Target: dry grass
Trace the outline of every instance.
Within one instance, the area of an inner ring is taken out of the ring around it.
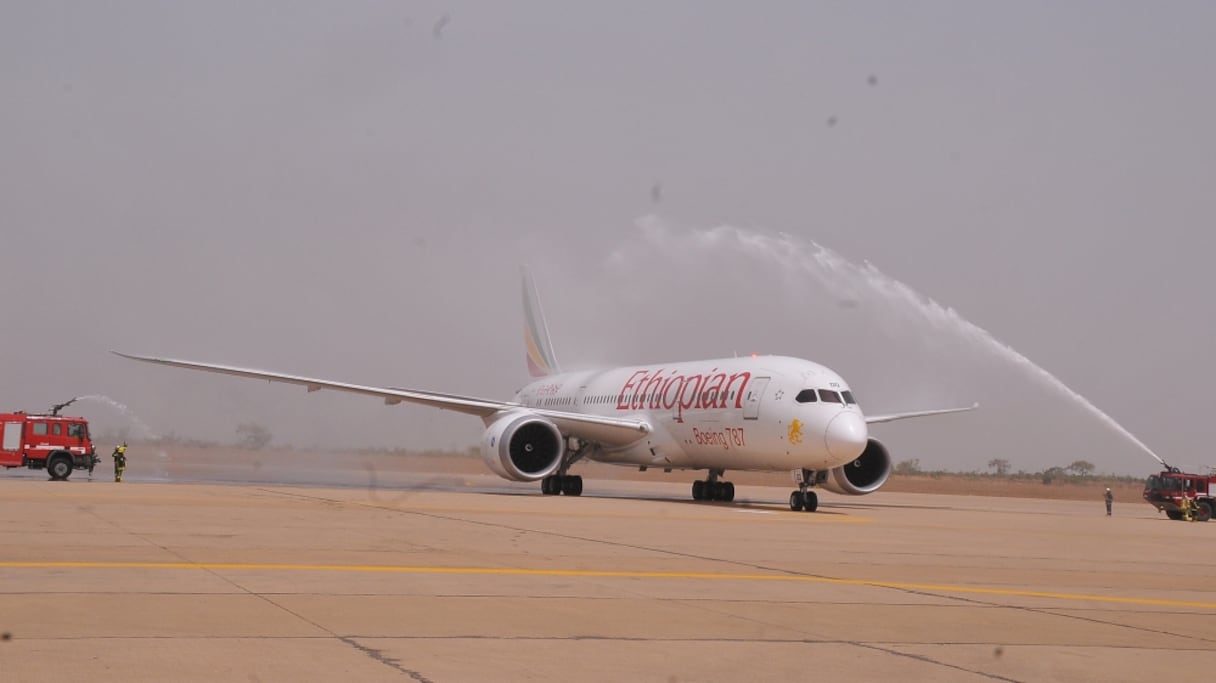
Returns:
[[[1100,477],[1079,478],[1067,480],[1056,480],[1047,485],[1038,479],[1019,479],[1004,477],[949,474],[945,475],[893,475],[883,490],[901,492],[1065,500],[1087,500],[1102,501],[1105,489],[1110,486],[1116,502],[1141,502],[1143,487],[1142,483],[1118,479],[1110,480]]]

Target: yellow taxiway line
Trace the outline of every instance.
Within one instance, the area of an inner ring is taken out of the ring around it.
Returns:
[[[1127,596],[1115,596],[941,584],[929,584],[782,574],[763,574],[555,569],[370,565],[180,562],[94,562],[0,561],[0,569],[131,569],[172,570],[183,569],[225,571],[312,571],[378,573],[503,576],[711,580],[738,581],[778,581],[873,587],[928,592],[974,594],[1136,605],[1178,607],[1216,610],[1216,602],[1206,602]]]

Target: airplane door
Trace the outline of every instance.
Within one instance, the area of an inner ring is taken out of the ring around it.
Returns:
[[[770,377],[756,377],[749,382],[743,402],[743,415],[744,419],[758,419],[761,400],[766,387],[770,380]]]
[[[2,449],[8,451],[15,451],[20,449],[22,433],[22,422],[5,422],[4,427]]]

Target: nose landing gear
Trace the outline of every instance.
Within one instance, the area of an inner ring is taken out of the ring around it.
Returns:
[[[816,492],[809,490],[796,490],[791,493],[789,501],[789,506],[792,511],[801,511],[814,512],[818,506],[818,498]]]
[[[789,506],[792,511],[802,511],[813,512],[817,510],[818,504],[818,497],[816,492],[810,489],[811,483],[815,481],[815,472],[807,469],[795,472],[795,476],[799,489],[791,493],[789,500]]]

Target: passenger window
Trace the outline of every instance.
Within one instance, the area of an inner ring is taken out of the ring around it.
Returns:
[[[817,401],[816,391],[813,389],[805,389],[796,394],[795,401],[799,403],[808,403]]]
[[[34,423],[32,433],[38,436],[44,436],[48,434],[47,423]]]
[[[841,394],[846,404],[853,405],[855,404],[855,401],[851,392],[852,391],[842,391]]]
[[[820,399],[824,402],[837,403],[837,404],[842,403],[840,396],[836,391],[826,390],[820,389],[819,392]]]

